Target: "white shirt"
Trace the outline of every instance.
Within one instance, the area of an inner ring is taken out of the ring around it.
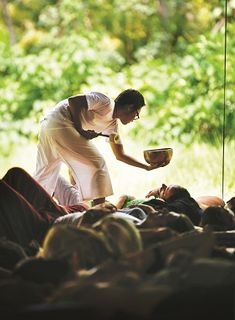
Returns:
[[[81,114],[81,118],[80,118],[83,130],[93,130],[97,132],[101,132],[105,134],[110,134],[114,132],[117,133],[118,127],[117,119],[113,119],[114,103],[110,98],[101,93],[96,92],[92,92],[86,95],[87,105],[88,103],[88,109],[82,109]]]
[[[112,133],[118,134],[118,123],[117,119],[113,119],[114,101],[109,98],[105,95],[101,93],[97,92],[91,92],[85,95],[87,101],[88,107],[81,110],[80,117],[81,125],[84,130],[93,130],[98,133],[101,133],[109,135]],[[65,119],[70,117],[68,110],[68,98],[59,102],[52,111],[49,112],[46,116],[47,119],[53,119],[54,123],[58,119]],[[121,143],[120,138],[119,141],[116,143]]]

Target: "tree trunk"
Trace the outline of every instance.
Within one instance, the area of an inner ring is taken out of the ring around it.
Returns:
[[[12,22],[11,16],[9,14],[8,9],[8,5],[7,0],[1,0],[3,9],[3,17],[6,24],[9,35],[10,42],[11,46],[15,44],[15,35]]]

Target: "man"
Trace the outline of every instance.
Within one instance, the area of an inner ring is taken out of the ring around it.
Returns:
[[[51,194],[55,193],[58,200],[60,201],[60,196],[63,192],[63,188],[64,184],[59,175],[60,167],[63,161],[69,167],[79,191],[73,193],[69,205],[77,203],[82,200],[93,200],[94,205],[99,204],[104,202],[106,197],[113,194],[111,182],[105,161],[102,156],[90,140],[102,134],[109,137],[109,142],[116,159],[133,166],[147,170],[151,170],[168,163],[157,165],[145,164],[126,154],[118,134],[118,119],[125,125],[139,118],[139,114],[142,108],[145,104],[142,94],[132,88],[124,91],[113,101],[102,93],[94,92],[84,95],[76,95],[62,101],[57,104],[53,111],[46,116],[41,123],[41,127],[39,138],[35,179]]]

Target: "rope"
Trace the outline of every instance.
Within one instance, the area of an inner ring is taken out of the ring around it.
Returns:
[[[225,0],[225,18],[224,45],[224,72],[223,76],[224,80],[223,89],[223,121],[222,144],[222,179],[221,183],[222,189],[221,194],[222,192],[222,199],[224,199],[224,181],[225,161],[225,147],[226,127],[226,90],[227,70],[227,19],[227,0]]]

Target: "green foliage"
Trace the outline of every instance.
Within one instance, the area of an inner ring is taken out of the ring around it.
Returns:
[[[223,12],[224,1],[220,0],[207,1],[203,0],[190,1],[176,0],[163,1],[147,0],[85,0],[72,1],[68,0],[13,0],[8,2],[8,12],[17,43],[11,46],[7,35],[12,33],[4,15],[0,15],[0,115],[1,119],[0,130],[0,147],[3,152],[9,152],[9,146],[17,144],[21,136],[27,139],[35,139],[37,131],[37,125],[44,112],[60,100],[77,93],[92,90],[99,90],[114,98],[120,91],[128,87],[139,89],[145,95],[148,106],[141,112],[142,121],[131,128],[131,135],[145,140],[148,144],[158,141],[170,141],[174,139],[189,145],[194,141],[217,143],[222,131],[223,109],[223,83],[224,27]],[[229,2],[228,61],[226,112],[227,137],[232,140],[235,121],[233,84],[234,80],[234,40],[232,36],[235,28],[234,17],[234,1]]]
[[[215,35],[201,36],[198,42],[188,46],[184,56],[171,55],[171,59],[167,59],[167,63],[157,60],[153,60],[130,67],[129,74],[130,78],[138,77],[145,80],[140,85],[141,90],[145,95],[149,105],[144,114],[144,121],[140,125],[135,127],[134,134],[140,137],[144,134],[148,142],[153,143],[157,136],[160,141],[169,141],[175,139],[186,144],[190,144],[196,141],[202,141],[215,144],[221,141],[223,123],[224,93],[224,80],[223,76],[224,68],[224,61],[223,34],[221,33]],[[235,75],[235,70],[232,66],[235,64],[234,47],[234,39],[230,39],[230,45],[228,48],[226,100],[226,133],[228,139],[233,139],[235,118],[235,98],[233,90]]]

